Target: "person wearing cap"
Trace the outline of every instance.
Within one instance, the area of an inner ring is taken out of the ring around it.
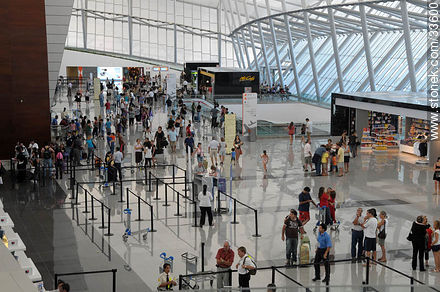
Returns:
[[[314,204],[317,208],[317,205],[312,199],[310,195],[310,189],[309,187],[305,187],[301,193],[299,195],[299,208],[298,206],[299,214],[299,219],[302,223],[303,227],[309,220],[310,222],[310,211],[309,213],[310,206],[310,202]]]
[[[289,215],[285,217],[284,223],[282,229],[282,234],[281,238],[283,242],[286,238],[286,265],[292,265],[297,262],[297,255],[298,237],[298,233],[301,232],[301,240],[304,232],[301,221],[297,218],[297,210],[291,209]]]
[[[217,271],[220,272],[224,272],[217,275],[217,289],[221,289],[225,286],[230,286],[230,274],[229,272],[233,263],[234,259],[234,252],[230,247],[230,243],[227,241],[225,241],[223,247],[218,250],[216,257],[216,263]]]

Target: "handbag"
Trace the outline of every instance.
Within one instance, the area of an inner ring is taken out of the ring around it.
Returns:
[[[384,227],[378,234],[378,238],[380,239],[384,239],[386,238],[385,227],[386,223],[384,223]]]
[[[408,242],[409,241],[413,241],[414,240],[414,236],[412,232],[413,231],[410,231],[407,237]]]

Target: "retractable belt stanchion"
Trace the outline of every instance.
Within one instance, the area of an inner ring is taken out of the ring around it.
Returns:
[[[86,189],[85,191],[85,211],[81,212],[84,213],[90,213],[90,211],[88,211],[88,203],[87,199],[88,195],[88,191]]]
[[[180,195],[178,191],[177,194],[177,203],[176,207],[177,209],[177,213],[173,215],[176,216],[182,216],[182,214],[180,214]]]
[[[149,205],[150,209],[150,221],[151,219],[150,223],[151,227],[150,232],[154,232],[158,231],[154,229],[154,221],[153,206],[151,205]]]
[[[107,233],[104,234],[104,236],[113,236],[113,233],[112,235],[110,228],[111,230],[111,219],[110,208],[106,207],[108,212],[107,221],[108,219],[107,225],[108,223],[107,228]]]
[[[254,212],[255,214],[255,235],[254,233],[253,237],[261,237],[261,236],[258,232],[258,212],[255,208]]]
[[[168,194],[167,190],[168,188],[168,184],[166,183],[164,184],[165,188],[165,204],[161,205],[166,207],[170,206],[168,203]]]
[[[129,189],[127,186],[126,191],[126,208],[129,209],[130,209],[129,206]],[[122,197],[120,202],[124,202],[122,200]]]
[[[95,210],[94,205],[94,198],[92,194],[91,199],[91,218],[88,219],[92,221],[97,220],[97,217],[96,219],[94,212],[95,214],[94,208]]]
[[[97,227],[100,229],[103,229],[107,227],[104,224],[104,204],[101,202],[100,201],[101,205],[101,226]]]
[[[158,194],[159,186],[159,181],[157,177],[156,180],[156,198],[155,196],[154,200],[159,200]],[[150,179],[150,183],[151,185],[151,181]]]
[[[233,218],[234,218],[232,222],[230,223],[232,224],[236,224],[240,223],[236,220],[236,215],[237,207],[236,200],[234,197],[233,201],[234,199],[234,211]]]
[[[138,214],[138,219],[134,220],[137,221],[142,221],[141,216],[141,211],[140,202],[140,198],[141,197],[137,196],[137,200]]]

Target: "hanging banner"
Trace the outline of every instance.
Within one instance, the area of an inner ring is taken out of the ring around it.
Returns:
[[[236,115],[234,114],[226,114],[225,117],[224,126],[225,124],[225,141],[227,146],[226,149],[226,153],[229,154],[231,153],[231,150],[233,146],[235,137],[236,135]]]
[[[93,83],[94,87],[94,98],[95,100],[99,100],[99,96],[101,92],[100,78],[99,80],[99,78],[95,78],[93,79],[94,85]]]
[[[174,99],[176,96],[176,75],[174,74],[167,74],[167,93],[170,97]]]
[[[256,113],[257,109],[257,93],[243,93],[242,102],[242,132],[244,137],[249,137],[249,141],[254,142],[256,139],[257,121],[257,117]]]

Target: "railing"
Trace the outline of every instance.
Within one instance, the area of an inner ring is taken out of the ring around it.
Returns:
[[[100,229],[104,229],[107,228],[107,233],[103,234],[106,236],[114,236],[111,232],[111,209],[107,206],[100,200],[95,197],[87,190],[83,187],[82,188],[81,184],[93,184],[96,182],[76,182],[76,190],[75,203],[72,205],[81,205],[78,201],[79,194],[79,190],[80,186],[81,188],[85,193],[85,211],[82,212],[86,214],[90,212],[88,209],[88,197],[89,195],[91,199],[91,218],[87,218],[91,221],[98,220],[95,216],[95,210],[94,201],[96,201],[101,204],[101,226],[97,227]],[[106,228],[105,223],[104,208],[107,209],[107,226]]]
[[[58,279],[60,276],[64,276],[83,275],[97,274],[106,273],[112,273],[112,292],[116,292],[116,277],[117,269],[113,269],[109,270],[105,270],[91,271],[82,272],[62,273],[55,273],[54,277],[55,287],[56,289],[57,287],[58,283]]]
[[[388,266],[382,263],[369,258],[361,258],[367,261],[365,280],[362,284],[363,291],[369,291],[370,285],[369,281],[370,277],[370,268],[369,270],[370,260],[380,265],[409,279],[410,281],[410,285],[405,285],[405,287],[409,287],[410,292],[414,292],[414,284],[417,283],[426,287],[433,291],[439,292],[439,290],[435,287],[427,285],[421,281],[414,279],[415,278],[404,273]],[[307,264],[296,264],[288,266],[281,266],[259,267],[255,270],[260,271],[271,270],[271,284],[275,284],[276,277],[276,273],[278,273],[287,279],[293,282],[300,287],[296,288],[303,289],[307,292],[313,291],[312,290],[293,278],[280,271],[279,269],[288,269],[309,267],[314,266],[315,263],[309,263]],[[186,279],[196,278],[201,276],[216,275],[223,273],[228,273],[231,284],[232,287],[232,274],[238,272],[238,270],[231,269],[226,271],[222,271],[204,272],[202,269],[202,272],[193,274],[179,275],[179,290],[186,287],[184,287],[184,283],[190,284]],[[329,264],[351,262],[354,260],[350,258],[351,259],[345,259],[328,261]],[[326,288],[329,288],[329,282],[326,283]],[[224,288],[228,290],[232,290],[230,288]],[[188,284],[187,287],[192,287]]]
[[[254,212],[255,226],[255,234],[251,235],[254,237],[261,237],[261,236],[258,232],[258,210],[249,206],[245,204],[228,194],[219,190],[218,191],[218,210],[220,210],[220,196],[221,194],[226,196],[233,200],[234,204],[233,211],[233,222],[232,220],[231,224],[237,224],[239,223],[236,219],[237,203],[253,211]]]
[[[126,188],[126,203],[127,209],[130,209],[129,204],[129,195],[131,194],[137,197],[138,218],[134,221],[142,221],[141,216],[141,210],[140,203],[141,201],[150,207],[150,228],[149,232],[154,232],[158,231],[154,229],[154,219],[153,206],[147,202],[128,188]],[[121,202],[125,202],[123,201],[118,201]]]

